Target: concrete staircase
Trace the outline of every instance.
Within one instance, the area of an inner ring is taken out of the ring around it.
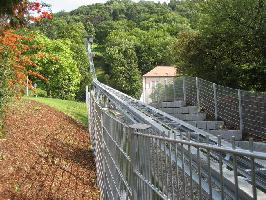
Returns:
[[[198,128],[206,131],[216,136],[221,135],[222,139],[230,140],[232,136],[236,136],[235,137],[236,140],[240,140],[242,139],[242,135],[240,131],[241,130],[229,130],[224,127],[226,127],[224,122],[222,121],[212,121],[206,120],[206,113],[202,112],[197,106],[186,106],[184,101],[178,100],[180,101],[168,102],[163,102],[159,104],[156,105],[157,108],[181,120],[185,121],[190,124]]]

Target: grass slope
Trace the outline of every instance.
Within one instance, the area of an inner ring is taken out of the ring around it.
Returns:
[[[88,123],[87,114],[86,104],[82,102],[80,102],[65,100],[49,98],[45,98],[37,97],[38,98],[32,97],[25,97],[25,99],[29,99],[32,100],[45,104],[58,110],[62,112],[71,117],[77,121],[82,123],[86,127]]]

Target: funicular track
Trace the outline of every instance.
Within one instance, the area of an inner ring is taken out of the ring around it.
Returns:
[[[156,143],[160,148],[165,150],[166,156],[180,167],[185,175],[190,177],[195,183],[199,184],[203,191],[213,199],[256,199],[257,193],[257,188],[266,191],[264,160],[266,159],[266,153],[256,152],[252,151],[252,140],[250,143],[251,151],[239,149],[235,147],[234,138],[232,138],[232,144],[226,141],[216,137],[187,123],[172,116],[153,107],[145,104],[106,85],[99,82],[96,77],[93,62],[93,58],[89,44],[90,61],[91,71],[94,75],[92,96],[104,107],[104,104],[110,104],[126,117],[132,124],[138,123],[150,125],[153,137],[163,137],[170,140],[181,140],[185,142],[203,145],[200,151],[196,147],[187,148],[180,144],[177,147],[179,152],[183,152],[184,160],[172,159],[173,150],[167,145]],[[205,180],[201,179],[194,169],[198,169],[200,159],[201,172],[204,176],[209,178]],[[210,147],[219,148],[219,153],[210,152],[203,147]],[[237,159],[229,155],[236,150],[242,156]],[[238,176],[244,177],[245,181],[241,183],[232,178]],[[253,196],[251,192],[246,190],[245,184],[252,184]],[[221,186],[222,192],[213,189],[213,184]],[[227,174],[221,174],[221,170],[225,165],[227,168]],[[250,158],[250,154],[256,154],[256,160]],[[163,197],[167,197],[167,191],[163,190]],[[265,196],[260,191],[258,197]],[[157,132],[161,134],[156,135]]]

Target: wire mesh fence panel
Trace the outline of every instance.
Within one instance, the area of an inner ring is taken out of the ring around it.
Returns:
[[[207,113],[208,118],[213,120],[215,117],[215,105],[214,88],[213,83],[210,82],[202,79],[199,79],[199,99],[200,109]]]
[[[231,147],[222,148],[220,137],[217,145],[209,143],[208,136],[204,141],[197,135],[196,140],[191,138],[191,133],[182,133],[170,137],[171,132],[167,132],[156,131],[151,128],[144,130],[131,128],[127,125],[119,121],[112,116],[106,110],[102,109],[98,103],[94,102],[92,107],[94,115],[92,115],[94,124],[90,123],[93,127],[95,144],[94,148],[96,157],[97,177],[97,182],[101,191],[101,199],[211,199],[253,199],[257,194],[261,196],[261,192],[258,188],[265,184],[265,180],[262,179],[263,175],[263,171],[256,170],[262,167],[257,163],[257,159],[266,159],[265,153],[257,154],[252,152],[252,144],[250,147],[251,151],[236,150],[234,140]],[[247,167],[248,171],[242,170],[243,164]],[[244,177],[241,180],[239,174]]]
[[[185,77],[185,84],[184,89],[185,87],[186,100],[186,104],[189,105],[197,105],[197,93],[196,82],[196,78],[194,77]]]
[[[153,106],[160,108],[163,101],[185,100],[186,106],[194,105],[192,106],[200,106],[200,109],[207,114],[207,120],[221,120],[225,122],[225,126],[222,128],[240,130],[244,138],[252,135],[262,139],[262,140],[266,138],[266,99],[266,93],[255,93],[246,91],[242,91],[226,87],[195,77],[178,77],[167,84],[160,84],[154,85],[150,98]]]
[[[182,77],[176,77],[178,78],[174,79],[174,84],[173,87],[174,85],[175,98],[173,99],[178,100],[184,100],[184,93],[183,86],[184,78]]]
[[[145,199],[232,199],[265,199],[266,184],[265,173],[266,152],[254,152],[253,139],[249,141],[249,150],[237,148],[233,136],[230,143],[222,141],[220,136],[214,139],[201,131],[190,128],[183,124],[186,130],[178,129],[167,132],[162,130],[169,130],[164,123],[157,123],[160,118],[144,120],[144,113],[138,113],[138,108],[150,110],[151,108],[142,103],[115,90],[94,80],[94,92],[90,94],[89,107],[90,116],[89,128],[92,140],[97,170],[97,181],[101,194],[101,199],[130,199],[134,200]],[[259,114],[258,119],[262,119],[260,114],[265,112],[265,99],[244,94],[239,91],[216,85],[217,106],[216,114],[234,128],[239,128],[245,125],[247,113],[252,116]],[[189,105],[204,105],[207,113],[214,111],[206,106],[211,100],[211,86],[200,79],[186,76],[182,83],[183,97]],[[134,128],[121,119],[121,115],[129,118],[130,124],[139,122],[148,123],[150,128],[144,130]],[[165,90],[164,95],[154,93],[158,101],[163,101],[169,98],[166,91],[174,92],[176,88],[172,86],[173,89]],[[103,108],[102,96],[107,97],[113,108]],[[249,101],[255,102],[246,110],[242,108]],[[114,113],[115,107],[120,115],[117,119]],[[248,121],[246,127],[253,122]],[[260,129],[264,130],[264,123]],[[175,92],[173,100],[177,96]]]
[[[255,93],[244,91],[242,91],[241,94],[242,99],[243,119],[244,133],[248,136],[257,136],[264,140],[266,139],[266,94],[260,93]]]
[[[226,87],[219,85],[217,85],[217,110],[218,118],[221,119],[225,122],[227,130],[228,129],[234,129],[239,130],[240,128],[240,123],[239,106],[239,102],[238,91],[234,89]]]

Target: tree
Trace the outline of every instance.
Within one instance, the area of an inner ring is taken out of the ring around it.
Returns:
[[[70,42],[70,47],[72,52],[73,59],[77,64],[81,77],[79,85],[79,89],[76,94],[76,100],[85,100],[85,89],[86,85],[91,85],[91,76],[88,69],[89,63],[84,42],[84,38],[86,34],[85,28],[81,22],[76,22],[74,17],[66,18],[68,17],[60,18],[55,17],[52,21],[46,21],[46,23],[41,23],[37,28],[42,31],[45,35],[51,39],[58,39],[65,40]]]
[[[139,98],[141,93],[141,78],[140,73],[138,69],[136,52],[135,51],[134,44],[128,40],[124,37],[122,32],[120,35],[112,35],[108,36],[107,40],[108,42],[106,50],[106,61],[110,69],[110,84],[115,88],[125,93],[134,97]]]
[[[173,57],[174,58],[172,49],[175,39],[176,38],[171,37],[167,32],[156,30],[152,30],[147,32],[143,32],[139,37],[140,37],[139,41],[140,41],[136,48],[137,55],[139,64],[139,67],[143,75],[152,69],[157,65],[170,65],[174,63]]]
[[[266,31],[265,20],[266,6],[263,0],[223,0],[225,1],[212,0],[201,4],[201,18],[198,25],[199,33],[185,34],[181,35],[176,47],[177,51],[178,66],[187,74],[194,75],[228,86],[234,87],[238,87],[250,90],[264,91],[266,84],[265,78],[266,74],[265,65],[266,65],[265,46]]]
[[[44,18],[50,19],[52,17],[51,13],[42,10],[43,6],[35,2],[29,2],[26,0],[9,0],[1,2],[0,13],[0,69],[1,67],[0,77],[0,132],[2,127],[3,109],[7,101],[8,100],[15,95],[20,96],[23,86],[32,87],[31,82],[27,83],[26,80],[27,75],[40,78],[45,79],[42,75],[38,73],[32,68],[36,67],[36,63],[34,63],[32,59],[35,55],[31,53],[31,50],[35,49],[35,47],[27,43],[32,40],[32,36],[30,31],[18,30],[18,27],[23,27],[27,26],[30,22],[38,20],[42,20]]]
[[[38,66],[37,69],[40,73],[45,74],[47,79],[48,79],[47,83],[38,82],[38,86],[46,91],[48,95],[55,98],[68,99],[74,99],[77,92],[79,88],[80,78],[79,68],[78,68],[77,63],[73,58],[73,53],[71,50],[71,41],[66,39],[62,40],[63,39],[52,40],[38,33],[34,41],[35,45],[42,46],[41,51],[38,51],[38,56],[34,59]]]
[[[6,0],[1,2],[0,13],[0,22],[1,28],[10,26],[14,28],[22,27],[27,25],[31,22],[40,21],[43,19],[52,19],[52,15],[50,11],[49,12],[43,9],[49,7],[48,5],[44,3],[40,4],[39,2],[33,2],[26,0]]]

